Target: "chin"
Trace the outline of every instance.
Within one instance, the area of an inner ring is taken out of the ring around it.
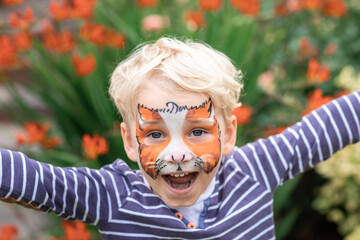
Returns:
[[[166,200],[163,199],[167,205],[173,208],[184,207],[189,207],[195,204],[197,201],[199,197],[195,197],[197,198],[190,199],[186,198],[185,202],[184,199],[180,199],[174,200],[170,199]]]

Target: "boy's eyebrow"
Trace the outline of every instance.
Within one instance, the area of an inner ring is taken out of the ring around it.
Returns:
[[[157,120],[153,119],[149,119],[147,120],[143,120],[141,124],[142,125],[154,125],[164,123],[164,120],[162,119]]]
[[[191,118],[186,118],[185,121],[190,122],[194,124],[200,123],[203,124],[212,124],[214,123],[212,119],[210,118],[195,118],[197,119]]]

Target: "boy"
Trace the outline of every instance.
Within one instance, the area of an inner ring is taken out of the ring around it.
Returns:
[[[175,39],[161,38],[156,43],[141,46],[116,68],[111,78],[110,94],[125,121],[120,126],[126,152],[130,160],[138,162],[140,170],[133,171],[120,159],[98,170],[83,168],[59,168],[31,160],[21,153],[4,150],[0,151],[0,196],[4,200],[16,202],[47,212],[52,211],[62,218],[82,221],[95,225],[105,239],[275,239],[272,206],[273,193],[278,186],[295,175],[332,155],[335,151],[360,140],[360,92],[356,92],[332,102],[304,117],[302,121],[288,128],[281,134],[249,144],[240,148],[235,147],[236,135],[236,118],[230,113],[238,105],[238,99],[241,88],[241,72],[236,70],[227,57],[205,45],[188,41],[182,42]]]

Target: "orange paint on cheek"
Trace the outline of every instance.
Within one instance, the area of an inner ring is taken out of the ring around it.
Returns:
[[[151,136],[147,136],[151,131],[159,129],[157,127],[152,125],[148,125],[147,127],[141,128],[139,121],[141,119],[137,119],[136,133],[136,137],[139,145],[139,153],[140,163],[145,172],[147,173],[154,179],[156,178],[161,167],[157,161],[160,153],[164,150],[171,140],[169,137],[165,142],[161,142],[155,145],[153,144],[147,144],[145,138]],[[160,120],[162,119],[159,113],[155,112],[143,107],[139,107],[139,113],[142,120]]]
[[[158,159],[159,154],[164,150],[169,143],[170,141],[170,137],[167,141],[159,145],[152,145],[140,144],[139,147],[139,153],[140,161],[141,165],[145,171],[146,172],[153,178],[157,178],[156,177],[161,169],[160,163],[157,161]]]
[[[217,165],[220,159],[221,155],[221,145],[219,133],[219,128],[216,120],[214,116],[214,118],[215,122],[211,129],[208,129],[209,133],[206,133],[211,135],[211,138],[207,141],[200,143],[195,143],[189,142],[187,138],[184,136],[182,137],[185,144],[193,153],[203,161],[203,169],[207,172],[211,172],[213,168],[215,168]]]

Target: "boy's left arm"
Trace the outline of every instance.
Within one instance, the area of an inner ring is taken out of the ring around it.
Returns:
[[[360,91],[358,91],[334,100],[307,115],[303,117],[301,121],[288,128],[280,134],[272,136],[267,139],[261,139],[253,143],[248,144],[236,150],[237,154],[244,160],[239,162],[241,168],[247,169],[254,178],[264,184],[269,190],[273,191],[285,181],[323,161],[333,155],[336,151],[360,140]]]

